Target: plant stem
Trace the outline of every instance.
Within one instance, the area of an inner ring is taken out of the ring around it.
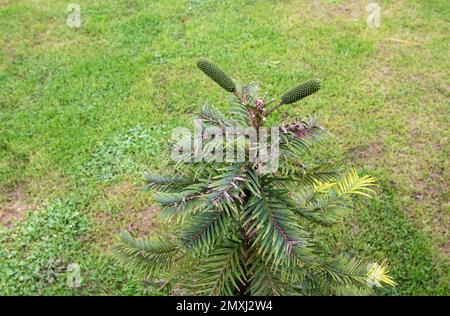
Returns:
[[[276,106],[272,108],[267,111],[265,116],[267,117],[270,114],[279,108],[284,104],[281,100]]]

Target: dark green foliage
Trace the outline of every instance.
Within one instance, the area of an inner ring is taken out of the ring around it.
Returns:
[[[118,262],[147,276],[170,270],[172,282],[180,287],[188,294],[213,295],[314,295],[369,294],[373,290],[367,283],[369,271],[366,264],[356,258],[344,256],[331,256],[316,239],[314,227],[328,227],[339,223],[349,215],[352,195],[369,196],[373,191],[374,179],[367,176],[359,176],[355,171],[345,172],[339,163],[306,163],[310,147],[319,140],[324,130],[313,117],[277,128],[280,134],[279,149],[279,169],[263,172],[261,167],[268,162],[250,160],[246,151],[244,160],[222,161],[188,161],[175,163],[171,167],[176,176],[147,175],[148,187],[157,191],[155,199],[162,208],[160,217],[164,222],[173,224],[172,229],[155,238],[138,242],[125,233],[114,249]],[[226,131],[230,126],[242,130],[249,126],[257,129],[264,124],[267,113],[258,95],[258,86],[254,83],[244,85],[238,82],[233,100],[234,108],[231,118],[205,104],[198,115],[208,127],[213,127],[220,131]],[[321,83],[314,79],[284,95],[287,101],[293,102],[319,89]],[[218,82],[216,67],[208,62],[200,61],[198,66]],[[267,146],[262,143],[247,143],[241,139],[235,143],[245,148]],[[223,142],[203,137],[203,148]],[[376,275],[382,282],[391,282],[383,270]]]
[[[318,91],[321,87],[321,81],[318,79],[313,79],[301,84],[294,88],[284,93],[282,97],[281,98],[283,104],[291,104],[296,102]]]
[[[205,73],[209,77],[213,80],[220,86],[224,89],[229,92],[234,92],[236,88],[233,81],[227,74],[214,64],[212,62],[205,59],[201,59],[197,61],[197,67]]]
[[[115,249],[116,256],[116,260],[121,263],[126,267],[130,269],[144,274],[145,275],[152,275],[156,270],[160,271],[169,269],[173,264],[179,254],[179,250],[176,244],[166,238],[158,237],[144,241],[138,240],[134,240],[129,233],[125,232],[121,236],[122,243],[117,245]],[[148,262],[153,262],[153,264],[149,266]]]

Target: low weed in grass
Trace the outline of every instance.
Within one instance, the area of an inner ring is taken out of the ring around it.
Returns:
[[[160,151],[161,147],[159,139],[166,134],[163,125],[156,129],[147,129],[141,126],[137,126],[130,129],[126,132],[122,134],[118,134],[110,141],[102,144],[93,152],[92,157],[81,166],[81,172],[83,176],[91,179],[95,179],[105,183],[110,183],[122,174],[132,174],[142,170],[144,163],[148,161]]]
[[[13,228],[0,231],[0,242],[2,246],[0,250],[0,294],[5,295],[32,295],[41,294],[50,286],[56,293],[61,289],[66,287],[65,271],[68,264],[76,261],[79,257],[84,246],[80,239],[87,234],[90,228],[90,223],[87,217],[79,211],[80,205],[65,200],[57,200],[50,203],[42,210],[30,213],[25,221],[16,223]]]

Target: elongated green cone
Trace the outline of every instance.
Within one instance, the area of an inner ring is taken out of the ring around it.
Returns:
[[[224,89],[229,92],[234,92],[235,90],[235,85],[231,78],[224,72],[214,64],[211,62],[205,59],[201,59],[197,61],[197,67],[201,70],[209,77],[213,80],[220,86]]]
[[[284,93],[282,97],[281,98],[282,103],[285,104],[291,104],[312,94],[318,91],[321,87],[321,81],[318,79],[312,79]]]

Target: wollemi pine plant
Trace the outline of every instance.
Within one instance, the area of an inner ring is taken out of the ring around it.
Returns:
[[[284,93],[278,103],[270,108],[259,95],[256,82],[245,85],[229,76],[210,61],[201,58],[196,65],[221,87],[232,94],[232,109],[228,117],[206,104],[202,108],[198,118],[206,127],[200,135],[201,145],[185,146],[191,139],[174,147],[182,153],[177,161],[172,161],[173,175],[147,174],[148,188],[157,191],[155,199],[161,207],[160,218],[167,230],[144,240],[134,239],[125,231],[113,249],[117,262],[150,279],[159,275],[168,276],[162,286],[181,289],[183,294],[212,295],[320,295],[371,294],[375,288],[386,284],[394,286],[394,282],[388,274],[386,262],[368,264],[348,255],[334,256],[327,254],[317,236],[321,227],[328,227],[340,223],[349,213],[352,195],[371,197],[376,180],[368,176],[361,176],[354,170],[344,173],[340,165],[312,161],[309,149],[325,130],[312,118],[271,128],[271,133],[264,132],[267,117],[282,105],[292,104],[318,91],[322,87],[319,79],[310,80]],[[220,158],[224,152],[236,154],[238,149],[242,150],[239,159],[199,159],[212,152]],[[235,137],[211,137],[210,129],[216,134],[229,135],[232,130]],[[265,147],[271,154],[258,156]],[[276,168],[265,168],[275,162]]]

